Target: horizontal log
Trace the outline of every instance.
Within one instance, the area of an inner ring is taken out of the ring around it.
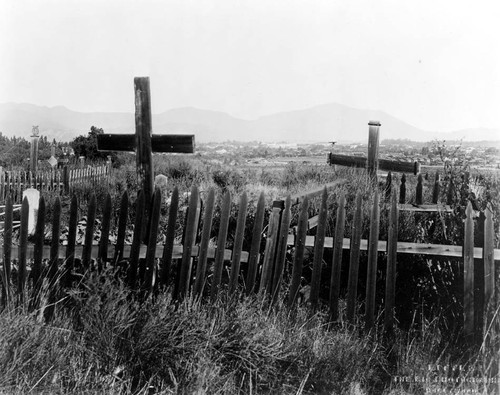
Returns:
[[[414,254],[436,256],[442,256],[454,258],[462,258],[462,246],[426,244],[423,243],[397,242],[397,253]],[[378,252],[387,252],[387,241],[378,241]],[[325,240],[324,248],[331,249],[333,248],[333,237],[326,237]],[[306,247],[314,248],[314,236],[306,236]],[[474,259],[482,259],[482,248],[476,247],[474,249]],[[343,242],[343,249],[349,250],[351,247],[350,239],[344,237]],[[368,240],[362,239],[360,250],[368,250]],[[295,245],[294,235],[289,235],[286,243],[290,246]],[[500,249],[494,249],[494,261],[500,261]]]
[[[157,135],[153,133],[151,140],[152,150],[153,152],[176,153],[194,153],[195,145],[195,135],[173,134]],[[124,151],[135,152],[136,144],[136,138],[135,134],[101,134],[97,136],[97,146],[99,151]]]
[[[173,259],[182,259],[183,249],[182,245],[174,245],[173,255]],[[44,245],[42,259],[50,259],[50,245]],[[157,245],[155,253],[155,258],[162,258],[164,246],[162,245]],[[34,246],[30,244],[27,250],[27,259],[34,259]],[[83,245],[77,245],[75,248],[75,258],[81,258],[83,249]],[[66,258],[66,246],[59,246],[59,256],[62,260]],[[232,257],[232,250],[226,249],[224,251],[224,261],[230,261]],[[99,246],[93,243],[91,257],[97,259]],[[11,251],[12,257],[18,257],[19,246],[13,245]],[[192,248],[191,257],[196,258],[199,253],[199,246],[193,246]],[[146,245],[141,245],[139,258],[146,258]],[[212,247],[208,249],[208,258],[215,258],[216,248]],[[126,257],[130,256],[131,245],[125,245],[123,255]],[[248,252],[243,251],[241,254],[241,262],[247,262],[248,256]],[[115,248],[112,244],[108,248],[108,256],[113,256]],[[4,255],[3,246],[0,249],[0,256]]]
[[[399,162],[390,160],[382,159],[378,159],[378,170],[397,172],[418,174],[420,170],[420,164],[417,162]],[[354,156],[336,154],[330,153],[328,156],[328,163],[332,165],[336,165],[352,167],[366,168],[367,164],[367,158]]]

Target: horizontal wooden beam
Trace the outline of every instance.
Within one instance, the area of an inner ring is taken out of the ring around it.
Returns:
[[[181,259],[183,255],[183,249],[182,245],[174,245],[173,254],[172,259]],[[50,259],[50,245],[43,245],[42,259]],[[27,259],[34,259],[34,246],[29,243],[27,250]],[[155,258],[162,258],[164,246],[162,245],[156,245]],[[79,259],[82,256],[83,248],[82,244],[75,247],[75,257]],[[59,246],[59,256],[62,260],[66,258],[66,250],[67,246]],[[91,258],[97,259],[99,246],[96,244],[92,246]],[[232,258],[232,250],[226,249],[224,251],[224,260],[229,262]],[[17,257],[19,252],[19,246],[13,245],[11,249],[11,253],[12,257]],[[199,253],[199,246],[192,246],[191,257],[198,257]],[[208,259],[215,258],[216,248],[210,247],[208,250]],[[141,245],[139,258],[146,258],[146,245]],[[124,257],[130,256],[131,245],[125,245],[123,253]],[[248,252],[242,251],[241,262],[247,262],[248,258]],[[111,245],[108,248],[108,256],[114,256],[115,247]],[[0,247],[0,256],[3,256],[4,252],[3,247]]]
[[[396,172],[419,174],[420,170],[420,164],[417,162],[399,162],[390,160],[382,159],[378,159],[378,169],[380,170]],[[361,157],[337,154],[329,153],[328,158],[328,163],[331,165],[336,165],[352,167],[366,168],[367,164],[367,158]]]
[[[153,133],[151,140],[152,150],[153,152],[176,153],[194,153],[195,145],[195,135],[173,134],[157,135]],[[101,134],[97,136],[97,146],[99,151],[122,151],[135,152],[136,144],[136,136],[133,134]]]
[[[419,243],[401,242],[397,242],[397,253],[437,256],[443,256],[453,258],[458,258],[462,259],[462,246],[448,245],[440,245]],[[387,252],[387,241],[378,241],[378,252]],[[326,237],[324,248],[331,249],[333,248],[333,237]],[[307,236],[305,245],[308,247],[314,247],[315,237],[313,236]],[[474,247],[474,259],[482,259],[482,248]],[[344,237],[343,242],[343,249],[349,250],[351,247],[350,239]],[[362,239],[360,250],[368,250],[368,240]],[[295,245],[294,235],[288,235],[287,244],[290,246]],[[500,261],[500,249],[494,249],[494,261]]]
[[[290,196],[292,205],[296,205],[301,203],[307,195],[308,199],[310,199],[317,196],[321,195],[325,186],[328,189],[332,188],[346,181],[344,179],[340,179],[329,183],[328,183],[321,187],[314,189],[313,189],[308,192],[304,193],[304,192],[296,194]]]
[[[399,204],[398,206],[400,211],[421,212],[443,212],[452,213],[453,209],[448,205],[433,204],[423,205],[403,204]]]

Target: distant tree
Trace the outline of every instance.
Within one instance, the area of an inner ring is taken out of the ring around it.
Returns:
[[[99,152],[97,148],[97,136],[104,133],[103,129],[98,127],[92,126],[87,136],[80,135],[73,140],[70,144],[74,151],[77,157],[82,156],[89,160],[105,160],[110,153],[104,152]]]

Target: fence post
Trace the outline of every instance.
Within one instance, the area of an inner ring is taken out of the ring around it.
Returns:
[[[405,204],[406,200],[406,177],[404,173],[401,178],[400,192],[399,201],[400,204]]]
[[[229,291],[229,295],[235,292],[238,286],[238,282],[240,269],[241,253],[243,243],[245,228],[247,208],[248,201],[246,192],[244,192],[240,198],[240,202],[237,220],[237,225],[233,247],[230,274]]]
[[[356,197],[356,206],[352,228],[350,261],[349,266],[348,291],[347,300],[346,319],[353,324],[356,309],[357,295],[357,288],[359,267],[360,245],[361,238],[362,216],[361,207],[362,201],[362,197],[359,192]]]
[[[345,224],[345,195],[341,194],[339,201],[339,205],[337,209],[334,243],[333,246],[333,252],[330,285],[330,316],[332,321],[338,321],[338,301],[340,290],[341,271],[343,248],[343,240]]]
[[[24,299],[24,291],[27,274],[26,267],[27,250],[28,228],[29,206],[28,199],[25,197],[22,204],[21,214],[20,233],[19,237],[18,268],[18,290],[19,299],[22,305]]]
[[[191,255],[192,249],[196,241],[196,237],[198,225],[200,204],[199,192],[197,187],[193,185],[189,200],[189,204],[186,215],[185,231],[183,243],[183,250],[182,261],[180,269],[180,273],[178,289],[178,297],[182,299],[189,291],[192,267],[192,259]]]
[[[281,216],[284,206],[284,200],[277,200],[273,202],[273,207],[269,221],[268,230],[262,268],[262,274],[259,288],[270,293],[272,292],[273,279],[272,278],[278,241],[279,231]]]
[[[420,172],[417,178],[416,195],[416,202],[415,200],[416,205],[422,205],[423,203],[423,178],[421,173]]]
[[[217,298],[222,277],[222,273],[224,264],[224,259],[225,245],[227,236],[230,213],[231,205],[231,196],[229,191],[226,191],[223,200],[221,211],[221,216],[219,228],[219,232],[217,242],[216,256],[215,257],[213,279],[211,289],[211,301],[214,302]]]
[[[261,192],[257,205],[256,213],[255,217],[251,244],[248,261],[248,266],[246,282],[246,293],[249,294],[253,293],[255,289],[255,284],[260,254],[261,236],[265,211],[265,199],[264,192]]]
[[[474,225],[472,215],[473,211],[471,202],[468,202],[466,213],[464,247],[463,246],[464,266],[464,333],[467,341],[472,344],[474,336],[474,286]]]
[[[196,271],[196,277],[194,287],[194,296],[201,296],[205,285],[205,281],[207,262],[209,244],[212,225],[215,200],[215,192],[213,188],[210,187],[204,213],[202,235],[200,245],[200,251]]]
[[[288,304],[288,308],[290,309],[294,307],[299,293],[304,255],[307,229],[308,213],[308,206],[309,204],[307,196],[303,200],[300,210],[298,222],[294,256],[292,274]]]
[[[3,271],[2,275],[3,285],[3,291],[2,295],[3,301],[3,305],[5,306],[9,303],[10,297],[10,287],[12,248],[12,237],[13,215],[13,205],[12,198],[9,192],[6,199],[5,215],[4,224],[4,242]]]
[[[167,287],[169,282],[172,263],[173,250],[173,246],[175,237],[175,229],[177,216],[178,212],[178,208],[179,196],[178,187],[176,186],[173,191],[170,200],[170,205],[169,210],[167,227],[165,235],[165,243],[162,256],[162,260],[161,281],[162,286]]]
[[[439,202],[440,186],[440,176],[438,172],[436,172],[432,198],[432,202],[433,204],[437,204]]]
[[[371,121],[368,123],[369,127],[368,154],[367,166],[368,170],[371,177],[376,178],[378,169],[378,157],[379,135],[379,129],[382,124],[378,121]]]
[[[276,301],[280,291],[284,268],[285,266],[287,243],[291,217],[291,198],[290,195],[286,198],[285,204],[285,208],[282,214],[278,241],[276,255],[272,286],[272,299],[273,303]]]
[[[489,328],[494,316],[495,300],[495,275],[494,252],[494,228],[492,206],[489,202],[485,211],[484,234],[484,247],[483,251],[484,267],[484,300],[485,312],[484,316],[486,320],[486,328]]]
[[[386,333],[392,332],[394,319],[395,291],[396,272],[397,254],[398,226],[398,209],[396,192],[394,191],[392,198],[391,210],[390,211],[387,246],[386,282],[385,299],[385,303],[384,312],[385,310],[384,327]]]
[[[385,193],[385,200],[388,201],[389,201],[391,197],[392,185],[392,174],[390,170],[387,175],[385,187],[384,189]]]
[[[316,309],[319,299],[321,277],[321,273],[323,258],[324,245],[326,232],[327,212],[327,200],[328,196],[326,186],[323,191],[318,221],[318,226],[315,241],[314,248],[313,267],[311,281],[310,303],[312,309]]]
[[[365,321],[365,329],[368,333],[372,329],[374,322],[376,286],[378,251],[379,225],[380,216],[379,199],[378,191],[375,192],[371,216],[369,240],[368,261],[366,287]]]
[[[35,236],[34,245],[34,257],[31,275],[32,275],[33,287],[33,291],[32,293],[34,300],[32,304],[35,309],[38,305],[39,297],[39,292],[41,288],[43,281],[41,276],[42,274],[43,246],[45,236],[44,232],[45,226],[45,200],[42,195],[39,200],[39,207],[37,217]]]

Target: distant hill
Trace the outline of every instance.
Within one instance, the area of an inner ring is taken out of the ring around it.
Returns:
[[[196,135],[196,141],[204,142],[233,140],[240,141],[338,141],[366,142],[369,120],[381,121],[381,139],[390,139],[405,138],[416,141],[427,141],[435,139],[457,140],[462,139],[475,141],[482,140],[500,140],[500,130],[477,128],[445,133],[421,130],[384,112],[350,108],[339,104],[326,104],[302,110],[283,112],[261,117],[255,120],[245,120],[236,118],[222,112],[203,110],[188,107],[169,110],[162,113],[153,115],[153,133],[187,133]],[[59,141],[70,141],[79,135],[86,134],[92,126],[102,127],[108,133],[134,133],[134,113],[108,112],[87,113],[72,111],[62,106],[48,107],[25,104],[6,103],[0,105],[0,132],[7,136],[15,136],[29,137],[33,125],[39,125],[40,132],[50,139],[54,138]]]

